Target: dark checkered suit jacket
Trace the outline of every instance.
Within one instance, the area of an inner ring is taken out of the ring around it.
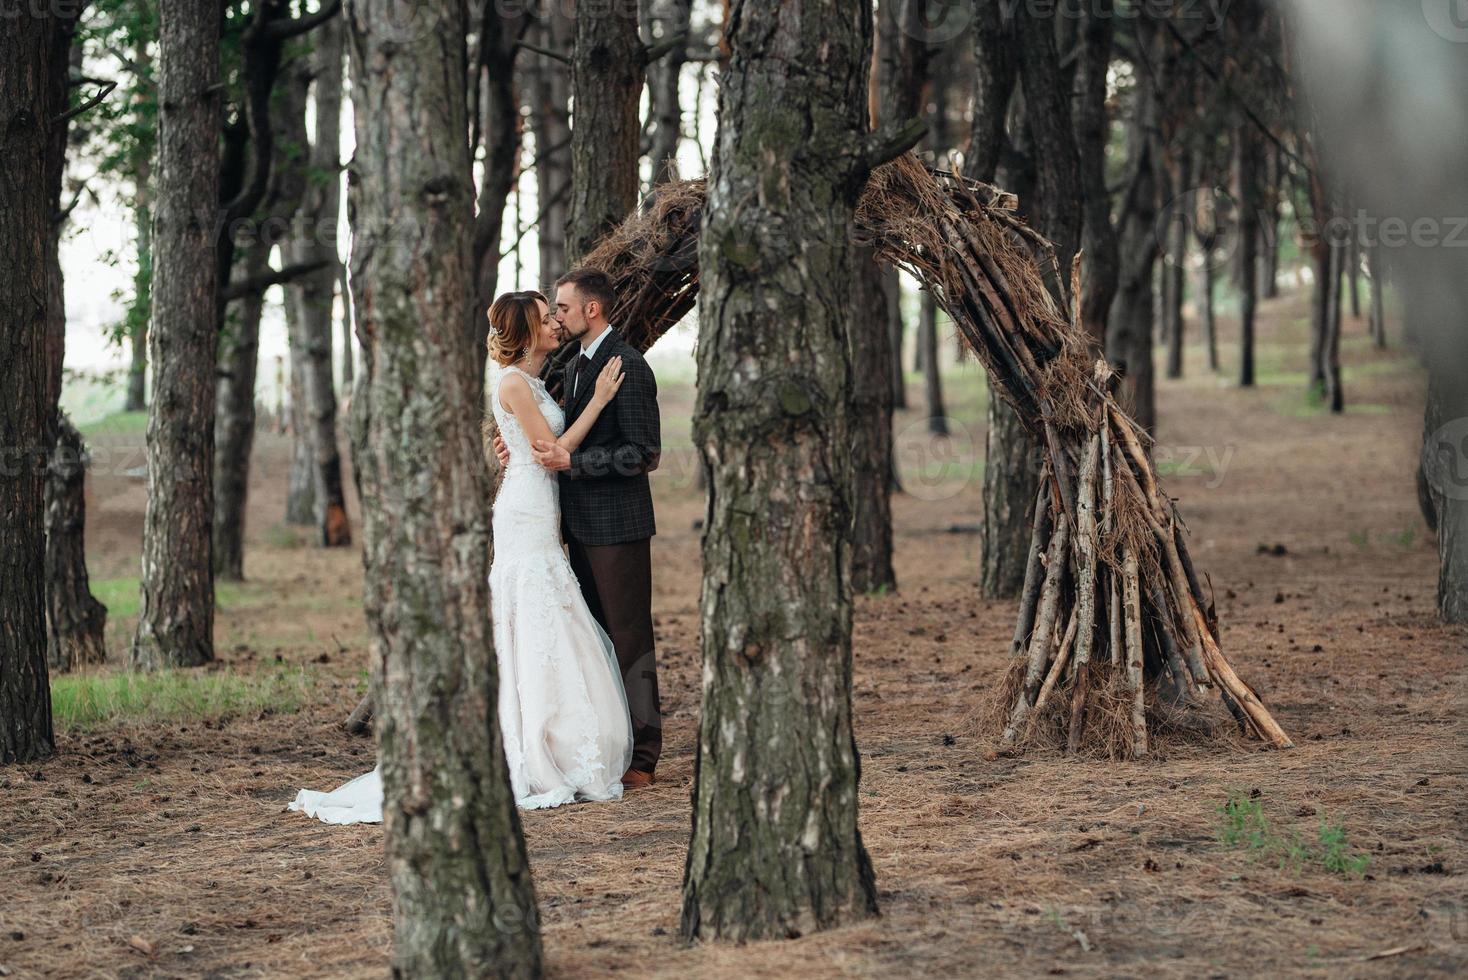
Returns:
[[[590,547],[642,540],[656,534],[648,473],[657,467],[661,453],[656,381],[643,356],[614,330],[602,343],[578,387],[573,378],[582,355],[578,352],[567,365],[561,389],[568,427],[577,419],[590,401],[596,376],[611,357],[622,356],[624,380],[616,396],[603,411],[571,459],[571,468],[560,473],[560,500],[564,535]]]

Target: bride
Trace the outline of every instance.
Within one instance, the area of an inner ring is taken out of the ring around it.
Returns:
[[[523,809],[554,807],[576,800],[605,801],[622,797],[621,778],[632,758],[632,730],[622,679],[611,640],[587,607],[561,543],[557,476],[532,461],[531,442],[544,439],[575,451],[623,382],[620,358],[612,358],[597,377],[592,401],[568,431],[561,410],[538,377],[547,355],[559,346],[557,326],[542,293],[529,291],[504,294],[491,305],[489,351],[501,368],[491,386],[492,415],[512,456],[493,509],[494,555],[490,575],[494,639],[498,664],[498,713],[515,801]],[[288,807],[329,823],[381,822],[383,798],[379,767],[328,793],[302,790]]]

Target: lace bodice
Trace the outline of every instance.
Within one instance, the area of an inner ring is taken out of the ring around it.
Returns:
[[[502,406],[499,395],[500,386],[512,373],[526,379],[546,421],[554,435],[558,437],[565,431],[565,420],[563,411],[547,391],[543,381],[516,367],[508,366],[503,368],[494,380],[491,395],[492,412],[511,457],[509,466],[513,468],[526,464],[538,466],[531,455],[530,439],[520,421]]]

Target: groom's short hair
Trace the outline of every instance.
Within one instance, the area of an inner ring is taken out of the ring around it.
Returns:
[[[588,267],[578,267],[561,276],[556,282],[555,286],[573,285],[584,300],[596,300],[601,306],[602,315],[609,318],[616,303],[616,291],[609,276],[602,271]]]

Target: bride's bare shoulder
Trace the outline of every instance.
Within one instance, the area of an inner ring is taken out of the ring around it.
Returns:
[[[515,414],[515,402],[523,404],[525,400],[533,397],[529,382],[523,372],[512,368],[506,368],[498,383],[497,392],[497,398],[501,406],[511,414]]]

